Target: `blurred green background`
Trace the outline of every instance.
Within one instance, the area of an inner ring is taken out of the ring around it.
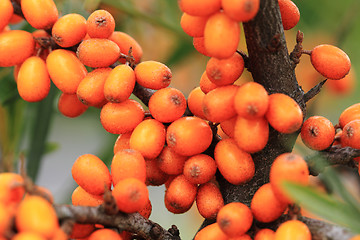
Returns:
[[[57,109],[58,90],[53,86],[50,94],[47,99],[39,103],[26,103],[19,97],[13,77],[13,68],[0,68],[0,171],[16,171],[20,152],[26,158],[28,174],[40,185],[51,190],[57,203],[66,203],[70,201],[70,196],[75,184],[71,176],[71,166],[78,156],[88,153],[95,154],[108,164],[112,158],[113,145],[117,136],[106,132],[102,127],[99,120],[99,109],[90,108],[80,117],[72,119],[62,116]],[[144,51],[143,60],[154,60],[162,62],[169,66],[173,73],[172,87],[178,88],[187,96],[192,89],[197,86],[208,59],[195,51],[192,45],[192,38],[183,33],[179,23],[181,15],[176,0],[85,0],[57,0],[56,3],[61,15],[75,12],[87,17],[90,12],[98,8],[105,9],[112,13],[116,20],[116,29],[128,33],[140,43]],[[304,32],[304,48],[310,50],[318,44],[327,43],[333,44],[344,50],[350,57],[354,74],[360,75],[360,16],[360,0],[344,0],[340,2],[333,0],[296,0],[295,2],[300,10],[301,16],[300,21],[294,29],[286,32],[289,51],[294,47],[297,29]],[[167,212],[163,203],[164,187],[150,187],[150,199],[153,205],[153,211],[150,218],[168,229],[173,223],[179,227],[183,239],[192,239],[202,220],[194,206],[188,213],[177,216]],[[358,81],[355,81],[348,94],[339,94],[326,87],[309,105],[308,115],[323,115],[336,124],[340,113],[347,107],[360,101]],[[309,89],[323,79],[316,74],[309,64],[309,57],[304,55],[296,71],[300,83],[304,89]],[[23,21],[11,26],[12,29],[34,30]],[[241,38],[240,49],[246,51],[244,38]],[[300,140],[298,149],[303,150]]]

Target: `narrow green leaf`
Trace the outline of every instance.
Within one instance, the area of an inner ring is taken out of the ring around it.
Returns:
[[[354,212],[352,207],[331,197],[328,195],[319,192],[309,187],[296,184],[287,182],[289,183],[284,183],[285,188],[291,196],[295,198],[299,204],[313,213],[328,220],[340,225],[347,227],[352,231],[356,233],[360,233],[360,215],[356,212]]]

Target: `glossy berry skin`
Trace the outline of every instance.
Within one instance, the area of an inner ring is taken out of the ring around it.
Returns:
[[[314,116],[307,119],[304,123],[301,129],[301,138],[305,145],[312,149],[320,151],[325,149],[329,147],[333,141],[335,136],[335,129],[333,125],[327,118],[320,116]]]
[[[342,78],[349,73],[351,67],[351,63],[349,57],[344,51],[339,48],[332,45],[324,44],[323,45],[319,45],[315,47],[312,51],[310,56],[311,62],[314,68],[321,74],[325,77],[329,79],[337,80]]]
[[[304,223],[297,220],[290,220],[281,224],[278,228],[275,233],[275,240],[311,240],[312,238],[309,229]]]

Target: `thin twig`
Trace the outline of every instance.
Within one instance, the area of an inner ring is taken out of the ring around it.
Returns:
[[[306,93],[304,95],[304,101],[307,102],[316,96],[320,91],[327,80],[326,78],[325,80],[324,80],[315,86]]]

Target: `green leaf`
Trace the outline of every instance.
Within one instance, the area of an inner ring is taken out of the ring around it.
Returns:
[[[287,182],[288,183],[284,183],[284,187],[292,197],[296,199],[299,204],[311,212],[323,218],[348,228],[352,231],[356,233],[360,233],[360,215],[353,207],[330,196],[326,194],[318,192],[318,191],[310,187]]]
[[[0,104],[4,106],[10,103],[19,99],[19,97],[16,83],[11,75],[12,72],[10,68],[0,68],[0,87],[1,85],[0,92]]]

